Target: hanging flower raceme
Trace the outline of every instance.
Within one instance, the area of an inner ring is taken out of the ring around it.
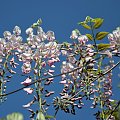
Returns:
[[[3,34],[4,38],[0,38],[2,43],[1,45],[5,44],[4,45],[4,51],[7,55],[11,50],[17,50],[21,44],[22,40],[22,37],[19,35],[21,35],[21,31],[20,27],[16,26],[15,26],[13,30],[13,35],[11,32],[7,31],[6,30]]]
[[[120,51],[120,27],[117,28],[117,29],[113,31],[113,33],[108,34],[108,39],[110,40],[111,48],[118,49],[116,50]]]

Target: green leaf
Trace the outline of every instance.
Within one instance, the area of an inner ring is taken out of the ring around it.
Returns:
[[[78,25],[80,25],[87,29],[91,29],[91,27],[90,26],[85,23],[87,22],[79,22]]]
[[[120,106],[119,104],[118,111],[118,118],[120,118]]]
[[[110,44],[108,44],[100,43],[100,45],[99,43],[97,47],[99,51],[104,50],[110,48]]]
[[[41,19],[37,19],[39,20],[35,23],[32,23],[34,24],[30,27],[35,28],[41,25],[42,24],[42,20]]]
[[[39,24],[37,23],[32,23],[34,24],[30,27],[35,28],[39,26]]]
[[[96,39],[99,40],[101,40],[108,35],[109,32],[98,32],[96,35]]]
[[[95,22],[93,26],[93,28],[97,29],[98,28],[101,26],[104,20],[104,19],[99,18],[95,18],[94,21]]]
[[[45,119],[47,119],[56,118],[53,116],[47,115],[46,114]]]
[[[40,111],[37,115],[36,120],[45,120],[45,117],[43,113],[41,112]]]
[[[85,20],[86,23],[90,22],[92,18],[89,16],[87,16]]]
[[[42,24],[42,19],[40,19],[42,18],[38,19],[37,23],[40,25]]]
[[[14,113],[7,115],[7,120],[23,120],[23,115],[20,113]]]
[[[93,38],[91,34],[86,34],[86,36],[87,36],[89,40],[93,40]]]

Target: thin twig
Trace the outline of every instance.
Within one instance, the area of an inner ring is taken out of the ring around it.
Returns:
[[[98,79],[102,77],[108,73],[116,67],[116,66],[120,64],[120,61],[118,62],[111,68],[107,71],[100,75],[88,84],[89,85],[94,82]],[[75,97],[76,96],[86,88],[82,88],[84,89],[79,90],[75,95],[70,98],[71,99]]]
[[[21,90],[34,84],[37,82],[38,82],[49,79],[49,78],[53,78],[61,76],[65,74],[68,74],[77,70],[81,69],[82,68],[78,67],[73,70],[66,73],[63,73],[52,76],[45,78],[40,79],[33,82],[26,86],[20,88],[11,92],[4,94],[0,95],[0,97],[4,96],[8,96],[9,95],[20,91]]]
[[[0,97],[5,96],[7,96],[14,93],[21,91],[21,90],[34,84],[37,82],[40,82],[41,80],[45,80],[49,78],[53,78],[61,76],[65,74],[68,74],[77,70],[81,69],[81,67],[77,67],[79,68],[76,68],[73,70],[66,73],[63,73],[52,76],[45,78],[43,78],[39,80],[37,80],[26,86],[20,88],[11,92],[4,94],[0,95]],[[119,64],[120,64],[120,60],[118,63],[114,65],[114,66],[104,73],[103,72],[102,76],[99,76],[93,80],[93,81],[88,84],[90,84],[97,80],[99,78],[103,76],[112,70]],[[82,90],[78,91],[73,97],[72,95],[72,98],[79,94],[81,91]]]

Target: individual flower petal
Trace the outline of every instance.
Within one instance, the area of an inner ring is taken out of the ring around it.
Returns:
[[[32,81],[32,79],[28,77],[24,82],[22,82],[20,83],[26,86],[29,85]]]
[[[27,104],[22,106],[25,108],[28,108],[29,107],[37,100],[36,96],[34,96],[34,100],[31,101]]]
[[[1,64],[2,60],[0,57],[0,62]]]
[[[33,89],[31,88],[24,88],[23,90],[27,92],[27,94],[32,94],[33,93]]]
[[[45,96],[45,97],[49,97],[50,95],[54,94],[54,91],[49,91]]]
[[[49,81],[53,81],[55,79],[53,78],[48,78],[47,80]]]
[[[22,106],[25,108],[27,108],[31,106],[31,104],[29,103],[25,105]]]
[[[48,72],[50,73],[54,73],[54,70],[49,69]]]
[[[62,84],[66,84],[68,82],[65,80],[63,80],[58,83]]]

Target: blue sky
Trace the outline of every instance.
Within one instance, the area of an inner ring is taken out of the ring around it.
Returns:
[[[3,37],[2,33],[6,30],[8,30],[12,31],[12,30],[16,24],[17,25],[21,27],[24,40],[25,40],[25,31],[32,23],[36,22],[38,18],[42,18],[43,22],[42,26],[45,31],[52,30],[55,32],[56,39],[60,42],[69,41],[69,37],[71,33],[72,30],[76,28],[80,29],[81,33],[84,34],[87,32],[82,28],[77,25],[78,22],[84,20],[86,16],[97,17],[105,18],[104,19],[104,23],[101,29],[105,31],[109,31],[110,32],[116,28],[118,26],[120,26],[120,13],[119,15],[120,0],[9,0],[0,0],[0,37]],[[23,104],[27,103],[29,99],[27,95],[23,95],[22,91],[14,95],[10,95],[5,103],[0,106],[0,118],[4,116],[9,113],[16,111],[21,112],[25,115],[25,120],[29,120],[27,118],[29,114],[27,111],[22,108],[22,104]],[[74,116],[60,112],[58,115],[58,119],[56,120],[88,120],[88,116],[90,120],[94,120],[93,113],[91,109],[90,110],[86,103],[85,108],[79,111],[77,111],[77,115],[75,116]],[[12,90],[18,88],[15,86],[21,82],[19,77],[16,78],[18,79],[14,79],[10,85]],[[118,71],[115,71],[116,75],[117,75]],[[119,82],[117,81],[118,82],[114,82],[114,84]],[[56,89],[58,89],[57,86]]]

